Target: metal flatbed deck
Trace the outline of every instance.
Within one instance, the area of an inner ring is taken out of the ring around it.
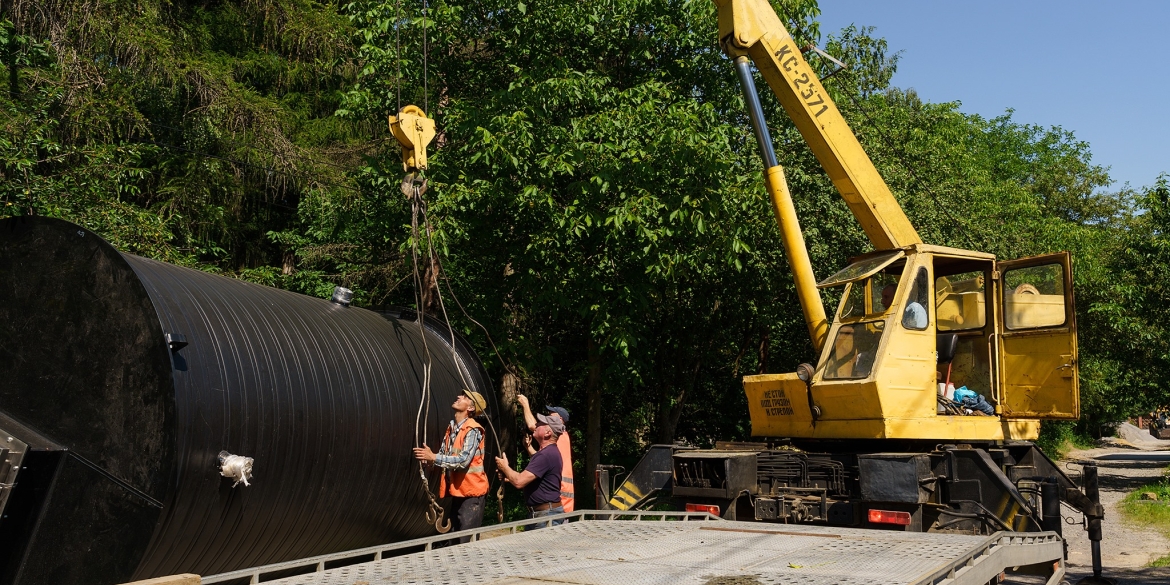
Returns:
[[[329,559],[323,556],[312,573],[270,581],[263,580],[264,569],[272,573],[288,564],[252,570],[252,581],[283,585],[426,584],[547,585],[551,583],[657,585],[693,584],[697,585],[820,584],[874,585],[895,583],[945,585],[988,583],[1004,570],[1027,564],[1057,570],[1048,581],[1057,584],[1063,574],[1063,543],[1054,533],[1001,533],[991,536],[898,532],[801,525],[785,525],[721,521],[688,521],[587,520],[387,558],[327,570]],[[225,581],[227,574],[206,579],[206,583]],[[236,572],[229,576],[242,577],[247,572]]]

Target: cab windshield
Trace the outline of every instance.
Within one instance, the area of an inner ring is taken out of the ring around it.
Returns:
[[[886,326],[885,317],[895,298],[905,262],[900,262],[895,265],[890,265],[869,277],[848,283],[838,310],[838,321],[842,323],[832,343],[824,376],[825,379],[859,379],[868,377],[872,370],[879,345]]]

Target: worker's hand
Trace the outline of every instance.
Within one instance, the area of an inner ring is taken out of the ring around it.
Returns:
[[[522,407],[526,409],[530,409],[529,401],[526,396],[521,394],[517,396],[517,401]]]
[[[497,466],[501,469],[510,469],[508,461],[505,456],[498,456],[494,459],[496,459]]]
[[[416,459],[420,461],[431,463],[435,461],[435,455],[425,444],[422,448],[413,448],[413,453]]]
[[[522,441],[527,453],[531,455],[535,453],[535,449],[532,445],[533,438],[531,434],[526,434]]]

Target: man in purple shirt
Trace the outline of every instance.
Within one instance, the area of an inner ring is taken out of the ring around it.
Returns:
[[[530,518],[534,518],[563,513],[563,508],[560,502],[562,459],[556,444],[557,439],[565,429],[559,417],[550,417],[538,414],[536,427],[533,432],[533,438],[538,442],[538,449],[522,472],[511,469],[505,457],[496,457],[498,468],[503,474],[506,480],[514,486],[523,490],[526,504],[530,513]],[[553,523],[560,524],[561,520]]]

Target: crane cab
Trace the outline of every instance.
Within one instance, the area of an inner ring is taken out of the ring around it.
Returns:
[[[857,439],[1015,440],[1037,438],[1041,419],[1076,419],[1079,415],[1076,334],[1070,260],[1066,252],[1011,261],[997,261],[992,254],[915,243],[905,248],[868,253],[817,285],[841,296],[817,365],[799,374],[769,374],[744,377],[754,436],[808,438]],[[990,415],[973,408],[944,408],[939,386],[948,380],[957,388],[967,387],[989,405]]]

